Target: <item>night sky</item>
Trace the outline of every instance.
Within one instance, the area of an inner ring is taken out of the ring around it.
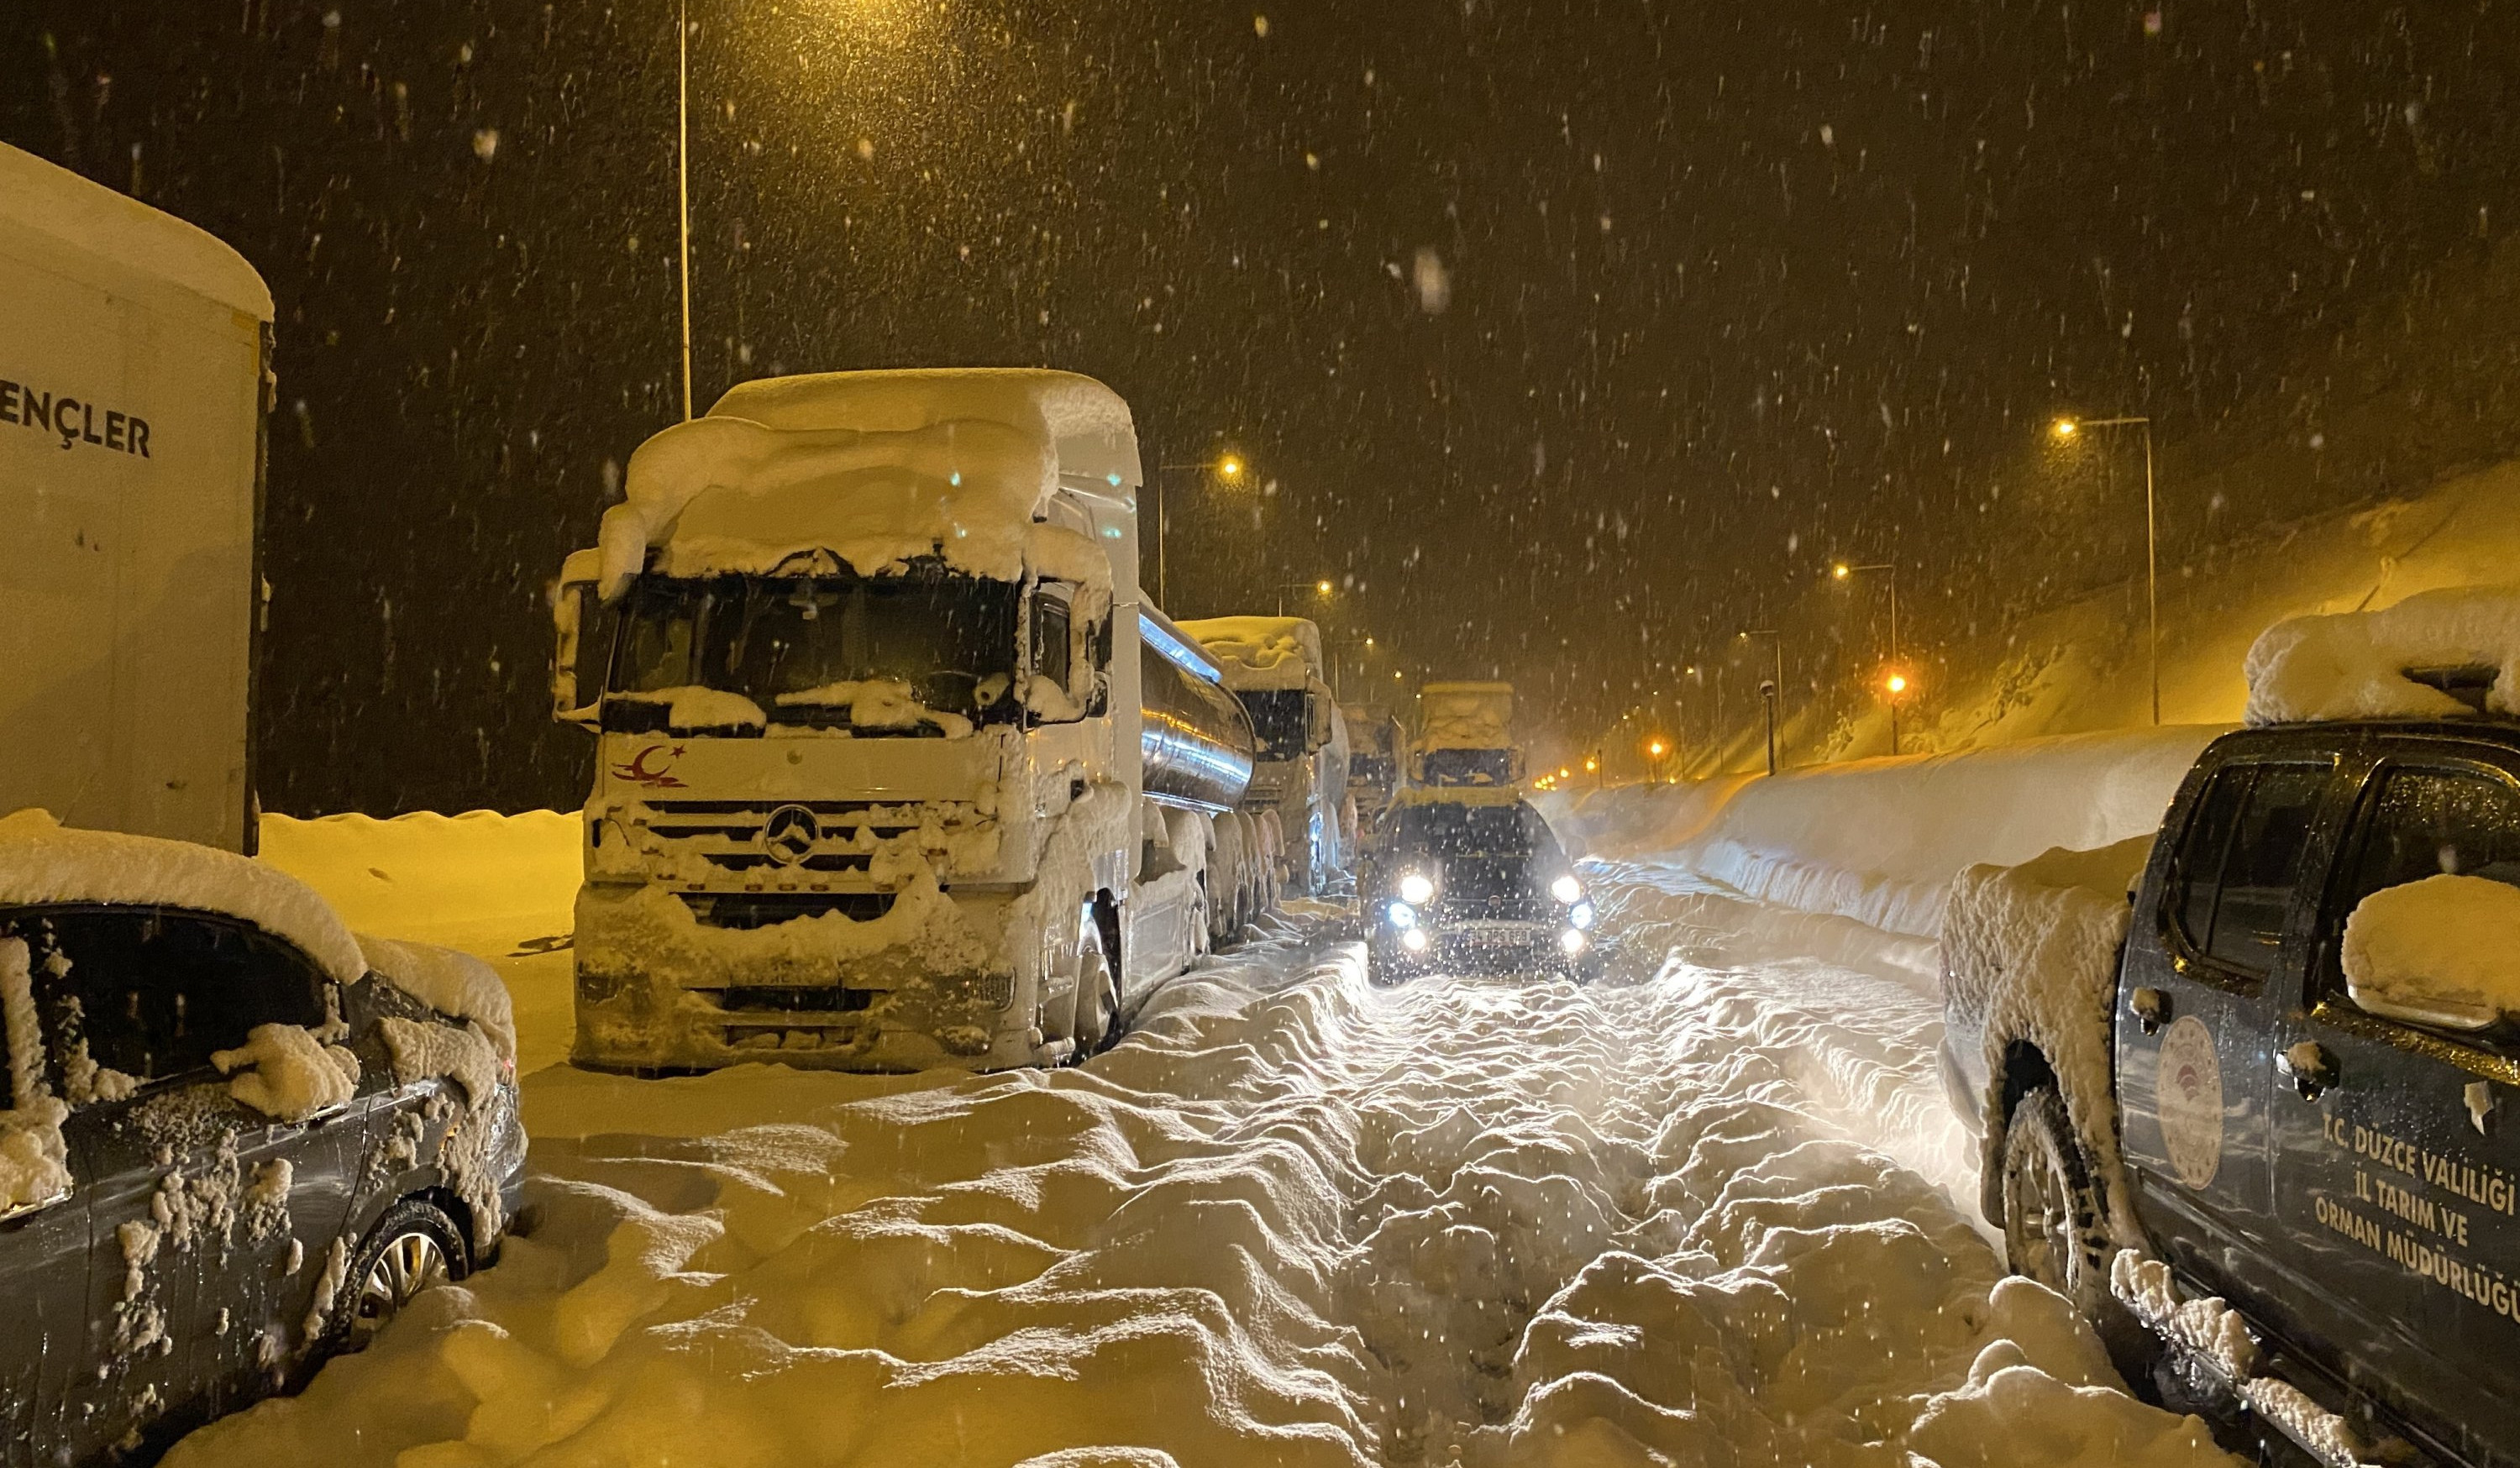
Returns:
[[[2154,415],[2174,462],[2317,436],[2316,469],[2190,511],[2189,544],[2387,490],[2514,444],[2514,330],[2447,355],[2369,325],[2482,270],[2520,216],[2520,7],[2496,3],[1652,4],[1627,0],[1038,5],[998,0],[692,0],[697,393],[764,374],[902,365],[1048,364],[1100,376],[1134,403],[1151,465],[1238,450],[1268,488],[1223,493],[1177,479],[1171,609],[1186,616],[1274,607],[1283,583],[1333,577],[1332,636],[1372,635],[1418,674],[1512,677],[1535,723],[1573,740],[1741,626],[1787,611],[1828,555],[1897,557],[1923,642],[2129,572],[2124,535],[2039,492],[2038,429],[2057,410]],[[13,0],[0,15],[0,137],[212,229],[270,281],[281,312],[266,554],[275,595],[264,683],[264,804],[289,813],[572,805],[583,793],[586,736],[547,723],[545,583],[592,531],[639,439],[678,417],[672,6],[331,0]],[[2330,442],[2322,417],[2411,373],[2442,378],[2408,429]]]

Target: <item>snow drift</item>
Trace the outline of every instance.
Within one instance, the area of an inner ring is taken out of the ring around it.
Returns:
[[[2105,1359],[2060,1299],[2001,1269],[1943,1196],[1860,1138],[1932,1087],[1909,1036],[1927,1008],[1843,975],[1674,973],[1638,989],[1434,983],[1376,993],[1348,958],[1276,945],[1228,959],[1158,991],[1131,1038],[1082,1068],[992,1076],[842,1076],[755,1066],[656,1083],[556,1069],[527,1083],[539,1224],[487,1272],[424,1298],[366,1354],[334,1361],[300,1398],[270,1401],[193,1436],[167,1460],[181,1468],[284,1462],[809,1465],[1462,1465],[1737,1462],[2036,1465],[2221,1463],[2199,1427],[2110,1391]]]
[[[1929,940],[1939,935],[1946,897],[1956,873],[1972,864],[2017,865],[2052,848],[2092,849],[2153,832],[2196,754],[2223,729],[2183,726],[2145,731],[2040,739],[1958,754],[1876,759],[1790,772],[1778,778],[1742,777],[1686,784],[1623,786],[1542,797],[1544,806],[1571,847],[1590,857],[1684,868],[1734,895],[1796,912],[1845,918],[1893,935]]]

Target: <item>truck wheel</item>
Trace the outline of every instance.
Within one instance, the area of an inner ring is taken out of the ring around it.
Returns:
[[[2089,1321],[2098,1322],[2109,1300],[2099,1197],[2062,1099],[2052,1087],[2041,1087],[2023,1097],[2007,1122],[2002,1150],[2002,1223],[2009,1268],[2062,1293]]]
[[[401,1310],[428,1288],[460,1280],[469,1273],[469,1253],[454,1223],[441,1209],[420,1198],[405,1198],[387,1211],[353,1254],[341,1285],[333,1330],[341,1350],[363,1350]]]

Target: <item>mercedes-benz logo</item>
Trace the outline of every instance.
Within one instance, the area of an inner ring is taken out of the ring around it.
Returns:
[[[800,863],[811,853],[821,834],[816,817],[811,810],[801,805],[790,804],[779,807],[770,813],[763,826],[760,839],[764,850],[775,863],[784,867],[792,867]]]

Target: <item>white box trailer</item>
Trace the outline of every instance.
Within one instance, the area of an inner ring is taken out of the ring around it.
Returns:
[[[266,285],[235,249],[196,227],[15,149],[0,146],[0,812],[41,806],[70,824],[191,840],[247,853],[254,848],[253,667],[261,602],[258,541],[273,307]]]

